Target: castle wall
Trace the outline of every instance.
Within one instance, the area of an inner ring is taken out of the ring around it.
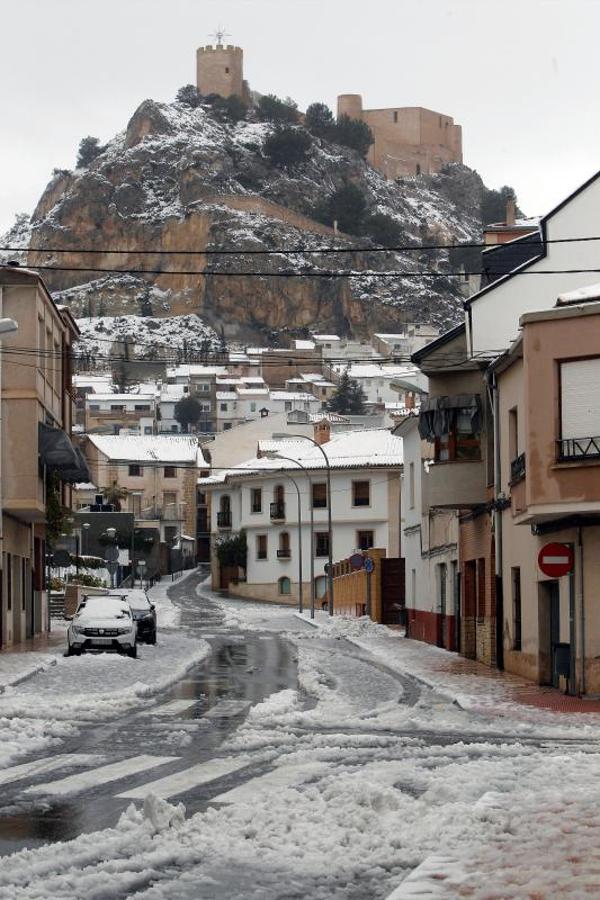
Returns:
[[[420,107],[412,107],[363,110],[360,95],[339,95],[338,100],[338,115],[347,114],[365,121],[373,131],[375,142],[369,152],[368,159],[371,164],[389,178],[420,174],[432,174],[440,171],[443,166],[450,162],[462,162],[462,130],[451,117]]]
[[[245,95],[243,72],[243,51],[240,47],[219,45],[215,47],[209,45],[197,49],[197,86],[199,93],[205,96],[212,94],[217,94],[223,97],[228,97],[234,94],[241,96]]]

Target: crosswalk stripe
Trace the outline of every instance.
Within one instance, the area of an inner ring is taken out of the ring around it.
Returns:
[[[212,760],[204,763],[200,763],[182,771],[117,795],[120,799],[143,799],[150,793],[165,799],[184,793],[197,786],[208,783],[247,766],[251,761],[246,757],[238,757]]]
[[[287,787],[291,787],[304,782],[314,775],[323,774],[328,768],[327,764],[314,762],[303,764],[279,767],[264,775],[253,779],[214,798],[209,802],[218,804],[239,803],[253,803],[259,794],[263,800],[265,795],[275,794]]]
[[[205,713],[205,718],[229,718],[238,715],[247,710],[251,703],[247,701],[224,700],[214,706]]]
[[[63,768],[97,764],[102,760],[102,756],[89,754],[60,754],[55,756],[39,759],[0,770],[0,786],[13,782]]]
[[[177,761],[181,757],[140,755],[81,773],[50,782],[30,787],[24,793],[63,795],[77,793],[96,786],[120,779],[133,774],[171,762]]]
[[[198,698],[189,698],[187,699],[176,699],[168,702],[157,707],[154,707],[148,710],[144,710],[141,715],[160,716],[175,716],[195,705],[199,702]]]

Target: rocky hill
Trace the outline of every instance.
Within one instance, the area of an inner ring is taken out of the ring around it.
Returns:
[[[480,238],[482,179],[467,167],[455,165],[440,175],[389,182],[351,150],[314,137],[308,160],[288,169],[272,166],[264,152],[264,143],[274,126],[259,121],[225,122],[206,103],[194,109],[181,103],[165,104],[147,100],[137,109],[124,132],[117,135],[88,167],[56,173],[40,199],[27,228],[22,222],[3,240],[25,247],[21,259],[31,265],[65,267],[43,272],[50,288],[81,317],[136,315],[159,317],[194,314],[231,339],[252,339],[284,333],[300,334],[307,326],[361,336],[372,331],[396,329],[403,320],[429,321],[442,326],[456,322],[462,301],[459,279],[446,276],[451,270],[447,252],[376,253],[369,238],[339,234],[317,221],[315,211],[327,196],[348,182],[360,187],[371,211],[387,214],[400,225],[403,243],[446,243]],[[367,271],[367,276],[280,277],[282,272],[307,269],[320,273]],[[201,255],[201,250],[278,250],[277,255]],[[360,252],[308,255],[306,249],[358,247]],[[428,271],[427,278],[392,273]],[[199,251],[174,257],[165,251]],[[82,249],[100,251],[92,255],[73,251]],[[126,257],[110,250],[130,250]]]

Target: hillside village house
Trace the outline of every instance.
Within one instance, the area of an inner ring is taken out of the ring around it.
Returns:
[[[46,508],[48,497],[56,491],[63,506],[71,507],[71,483],[89,480],[89,474],[81,453],[72,446],[70,437],[74,414],[73,392],[71,382],[71,348],[79,333],[70,311],[55,304],[38,273],[23,268],[8,266],[0,268],[0,316],[15,319],[19,327],[18,333],[3,335],[1,347],[1,421],[2,586],[0,606],[0,646],[11,645],[49,628],[45,575],[45,563],[47,543]],[[16,355],[9,353],[12,347],[36,348]]]
[[[325,569],[329,554],[328,503],[325,460],[321,452],[311,441],[291,440],[265,440],[258,443],[258,456],[241,465],[248,471],[228,470],[199,481],[200,489],[210,493],[212,510],[211,527],[213,538],[212,582],[215,589],[229,588],[240,597],[295,603],[298,599],[299,569],[299,529],[302,544],[303,564],[302,580],[305,603],[309,603],[311,592],[311,557],[314,570],[314,582],[317,599],[322,600],[327,591]],[[381,548],[394,557],[400,556],[400,482],[402,470],[402,441],[387,431],[357,431],[331,435],[329,423],[325,420],[316,426],[317,438],[328,458],[331,470],[333,536],[332,555],[334,560],[342,560],[357,549]],[[236,580],[239,573],[220,566],[216,551],[217,545],[243,530],[247,533],[247,567],[244,580]],[[301,519],[299,524],[296,488],[290,478],[295,480],[300,491]],[[314,534],[311,542],[310,523],[310,506],[314,517]]]
[[[457,650],[460,608],[458,569],[458,516],[456,511],[432,508],[429,504],[429,474],[434,455],[434,445],[422,440],[418,428],[418,417],[414,414],[406,417],[394,430],[394,434],[403,439],[403,472],[401,506],[403,512],[402,551],[405,560],[406,610],[407,635],[411,638],[425,641],[450,650]]]
[[[196,437],[175,435],[137,436],[90,435],[85,438],[84,450],[89,463],[92,481],[100,490],[115,485],[127,491],[127,496],[121,503],[123,510],[134,513],[136,526],[156,529],[161,543],[170,548],[182,537],[195,546],[197,530],[197,479],[200,472],[208,472],[209,465],[203,454]]]
[[[156,401],[155,392],[141,391],[137,393],[96,393],[88,394],[85,398],[85,432],[93,433],[117,434],[124,432],[150,435],[154,433],[156,417]]]

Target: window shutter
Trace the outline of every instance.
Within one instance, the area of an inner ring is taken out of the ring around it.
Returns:
[[[600,356],[592,359],[580,360],[561,364],[561,405],[562,439],[593,437],[600,437]]]

